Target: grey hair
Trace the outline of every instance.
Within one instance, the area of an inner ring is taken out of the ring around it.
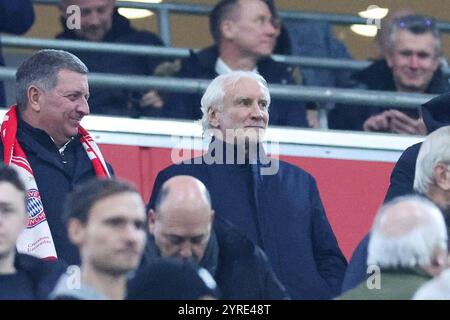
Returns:
[[[26,109],[28,97],[28,90],[30,86],[34,85],[45,91],[53,89],[57,84],[59,71],[63,70],[67,70],[82,74],[88,74],[88,69],[84,63],[76,56],[66,51],[49,49],[45,49],[37,52],[30,57],[20,65],[16,73],[16,99],[18,107],[22,111]]]
[[[439,29],[435,26],[428,28],[424,28],[410,27],[402,28],[394,21],[390,26],[388,37],[388,50],[392,53],[395,47],[396,37],[398,31],[403,30],[407,30],[412,33],[416,35],[420,35],[430,33],[433,35],[435,46],[435,54],[438,58],[441,54],[441,37]],[[403,18],[405,17],[400,17]]]
[[[371,236],[368,247],[368,254],[367,265],[377,265],[381,268],[414,267],[427,267],[431,265],[435,253],[435,249],[439,248],[446,252],[447,250],[447,232],[445,222],[442,214],[438,207],[429,200],[418,196],[405,196],[397,198],[383,206],[376,215],[374,224],[371,231]],[[401,204],[399,203],[413,205],[417,210],[419,222],[404,234],[398,235],[388,235],[381,226],[381,222],[387,214],[391,215],[394,206]]]
[[[234,88],[239,80],[243,78],[249,78],[255,80],[263,88],[267,102],[267,108],[270,104],[270,95],[267,83],[263,77],[257,73],[249,71],[234,71],[232,72],[218,76],[210,83],[202,97],[201,102],[202,119],[201,120],[203,131],[205,131],[211,128],[209,121],[208,113],[209,109],[217,110],[219,111],[223,110],[224,104],[224,98],[227,91]]]
[[[412,299],[415,300],[450,300],[450,270],[448,269],[443,271],[440,275],[429,281],[421,287],[419,289],[414,295]]]
[[[430,187],[435,184],[433,173],[434,169],[438,163],[443,163],[450,164],[450,126],[446,126],[438,129],[430,134],[422,144],[416,162],[414,182],[414,190],[419,193],[426,195],[429,191]]]

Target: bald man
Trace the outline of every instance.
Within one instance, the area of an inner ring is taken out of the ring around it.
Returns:
[[[439,275],[447,266],[447,232],[444,219],[438,207],[427,199],[416,196],[406,196],[397,198],[380,209],[376,217],[371,233],[371,237],[369,242],[367,263],[376,273],[364,281],[360,285],[342,295],[339,299],[350,300],[410,300],[419,287],[435,276]]]
[[[161,257],[171,257],[195,262],[209,271],[215,279],[220,289],[223,299],[249,299],[253,300],[266,299],[288,299],[287,293],[275,275],[263,251],[235,229],[231,224],[219,219],[215,220],[213,229],[214,212],[212,208],[209,192],[201,181],[191,176],[177,176],[165,181],[156,199],[155,208],[149,211],[149,227],[150,235],[144,265]]]

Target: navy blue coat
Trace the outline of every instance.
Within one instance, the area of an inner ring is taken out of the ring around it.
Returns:
[[[152,75],[156,66],[162,62],[160,58],[123,54],[119,54],[70,50],[75,54],[84,62],[91,72],[106,73],[124,75]],[[89,103],[91,113],[97,114],[118,115],[124,115],[136,117],[143,116],[151,116],[152,108],[142,109],[138,107],[138,102],[144,92],[151,89],[141,91],[115,88],[111,89],[103,88],[91,88]],[[109,43],[161,46],[164,44],[159,37],[152,33],[143,31],[138,31],[132,27],[127,19],[115,12],[111,29],[105,36],[102,42]],[[78,40],[86,40],[79,37],[71,30],[67,28],[64,20],[63,25],[64,31],[55,37],[59,39]]]
[[[35,17],[32,0],[0,0],[0,32],[4,33],[21,34],[25,33],[31,27],[34,22]],[[3,82],[0,82],[0,106],[6,107],[6,98],[4,90]],[[3,57],[1,53],[1,47],[0,50],[0,67],[5,65]]]
[[[339,294],[346,266],[346,261],[339,248],[336,239],[327,219],[314,178],[299,167],[280,161],[278,174],[272,175],[257,175],[255,169],[256,165],[200,164],[187,164],[173,165],[160,172],[157,176],[149,206],[153,207],[158,192],[165,181],[174,176],[181,175],[194,176],[203,182],[211,194],[212,202],[216,215],[230,221],[236,228],[264,250],[268,257],[276,274],[293,299],[328,299]]]
[[[73,165],[64,167],[62,158],[56,146],[49,136],[44,131],[32,127],[19,118],[17,134],[17,138],[25,153],[33,171],[37,186],[39,190],[49,226],[51,231],[56,248],[58,258],[68,264],[79,264],[80,260],[78,248],[69,241],[67,234],[66,225],[62,218],[63,205],[66,195],[73,190],[75,185],[86,181],[96,176],[92,163],[78,138],[68,144],[65,152],[68,162]],[[3,143],[0,152],[1,159],[3,159]],[[113,169],[109,166],[110,173]]]
[[[176,77],[183,78],[204,79],[211,80],[218,76],[215,70],[215,65],[219,55],[217,46],[213,46],[202,50],[199,53],[191,52],[191,56],[183,60],[181,70],[177,73]],[[272,99],[269,110],[271,124],[274,125],[304,127],[308,126],[306,118],[306,106],[304,102],[284,99]],[[198,120],[202,116],[200,108],[201,93],[195,94],[183,94],[182,93],[169,95],[164,106],[163,115],[166,117]],[[294,69],[290,66],[282,63],[276,62],[269,57],[258,62],[257,67],[258,71],[265,79],[270,84],[295,84],[293,73]]]

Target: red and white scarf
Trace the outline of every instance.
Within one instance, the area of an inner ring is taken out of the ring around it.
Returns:
[[[14,104],[5,116],[1,128],[1,136],[3,144],[4,154],[4,164],[13,166],[17,171],[26,188],[27,196],[27,204],[28,222],[26,227],[19,237],[16,246],[19,252],[33,255],[43,259],[52,260],[57,258],[55,247],[51,232],[49,227],[39,191],[34,176],[33,171],[22,148],[19,143],[16,136],[18,123],[16,106]],[[86,151],[92,163],[95,172],[98,177],[111,177],[102,155],[97,145],[87,131],[80,126],[78,131],[82,145]]]

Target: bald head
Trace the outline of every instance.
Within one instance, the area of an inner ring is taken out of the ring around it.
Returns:
[[[166,181],[163,185],[155,203],[155,210],[150,210],[149,228],[150,232],[155,238],[155,242],[163,257],[175,257],[200,262],[203,256],[210,237],[214,213],[211,207],[211,203],[209,194],[203,183],[197,179],[189,176],[176,176]]]
[[[387,204],[379,210],[372,228],[368,251],[368,265],[378,265],[383,268],[396,267],[429,267],[433,265],[437,259],[437,256],[447,252],[447,233],[445,223],[442,214],[436,205],[427,199],[415,196],[408,196],[398,198]]]
[[[174,207],[194,209],[206,207],[211,211],[211,202],[209,192],[201,181],[191,176],[177,176],[171,178],[164,183],[159,194],[158,195],[155,204],[156,212],[161,211],[161,207],[165,208],[165,207],[169,206],[169,208]]]

